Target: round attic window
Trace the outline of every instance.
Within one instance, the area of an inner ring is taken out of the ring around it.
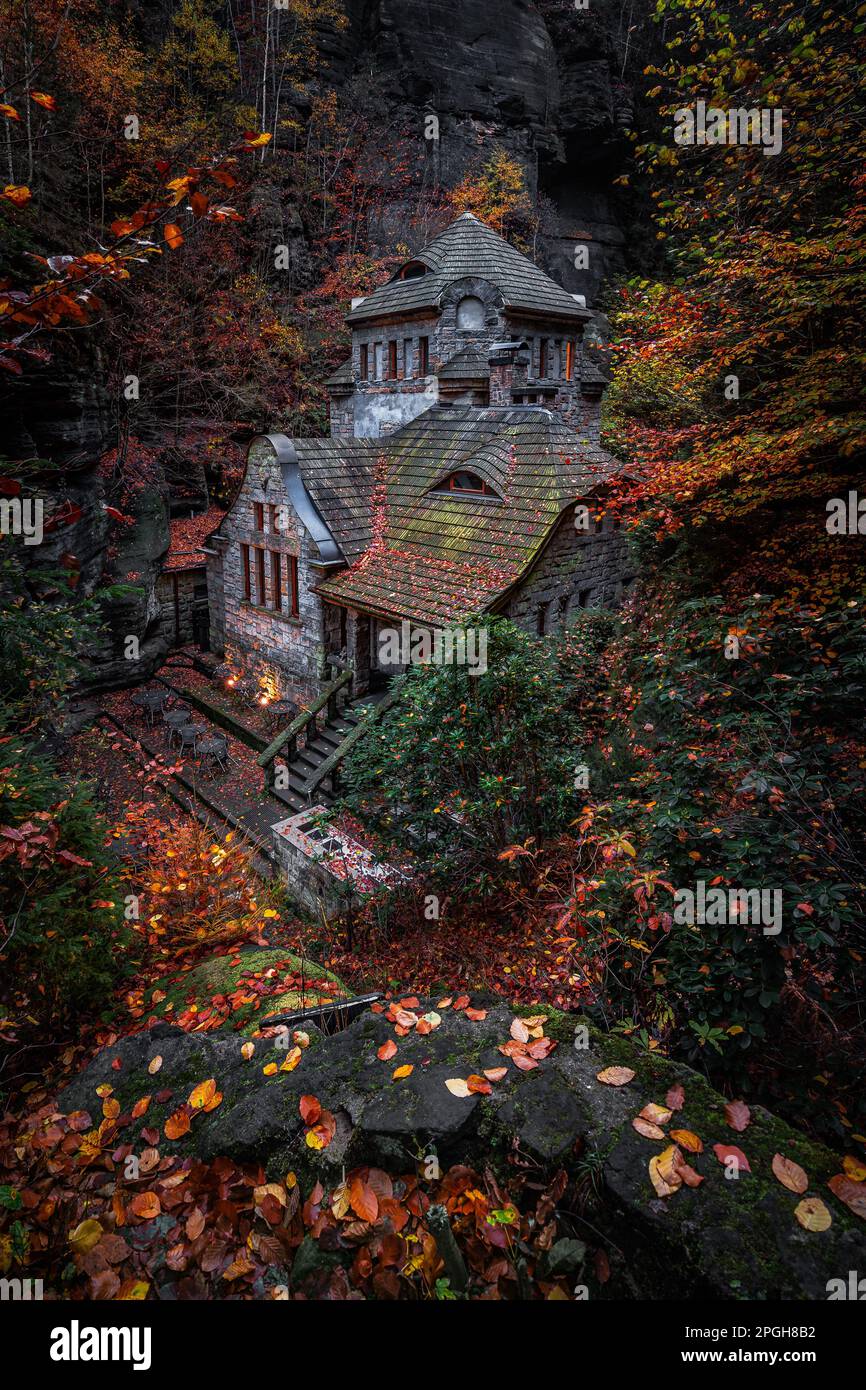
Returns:
[[[485,325],[485,308],[483,303],[479,298],[472,296],[463,297],[458,303],[456,313],[456,326],[458,331],[475,332],[483,330]]]

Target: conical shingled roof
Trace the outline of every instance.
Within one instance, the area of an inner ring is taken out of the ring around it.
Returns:
[[[472,214],[465,212],[411,260],[428,266],[428,273],[405,280],[396,277],[370,294],[347,317],[348,324],[357,324],[368,320],[438,308],[441,296],[453,282],[467,277],[483,279],[495,285],[502,295],[505,308],[569,321],[576,325],[587,321],[593,316],[530,260]]]

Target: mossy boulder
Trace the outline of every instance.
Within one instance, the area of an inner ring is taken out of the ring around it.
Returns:
[[[60,1109],[98,1111],[97,1085],[108,1081],[125,1110],[118,1124],[123,1141],[138,1144],[142,1124],[158,1129],[200,1081],[213,1077],[223,1097],[215,1110],[194,1115],[190,1132],[175,1142],[160,1138],[161,1150],[260,1162],[272,1178],[293,1170],[305,1187],[319,1177],[325,1186],[338,1182],[343,1170],[371,1162],[400,1174],[434,1151],[443,1167],[459,1162],[506,1171],[506,1157],[515,1146],[538,1165],[539,1176],[565,1166],[576,1178],[588,1173],[599,1196],[592,1223],[626,1253],[632,1283],[644,1297],[826,1298],[828,1280],[866,1266],[866,1229],[827,1189],[827,1180],[841,1167],[838,1158],[756,1106],[746,1132],[736,1133],[727,1122],[723,1098],[690,1068],[636,1050],[627,1040],[605,1036],[574,1017],[552,1014],[545,1029],[558,1046],[532,1070],[521,1071],[498,1048],[508,1041],[514,1013],[494,1000],[480,1020],[446,1007],[432,1033],[399,1035],[382,1012],[368,1011],[333,1036],[315,1035],[293,1070],[280,1070],[287,1053],[271,1038],[253,1037],[245,1058],[243,1038],[225,1030],[188,1033],[163,1022],[106,1048],[58,1099]],[[689,1129],[703,1141],[703,1153],[685,1155],[703,1181],[664,1198],[657,1196],[649,1174],[649,1160],[674,1141],[647,1140],[631,1124],[648,1101],[661,1105],[676,1081],[684,1087],[685,1103],[664,1129]],[[833,1216],[828,1231],[805,1231],[793,1215],[801,1197],[779,1184],[770,1166],[776,1152],[802,1165],[809,1177],[807,1195],[820,1196]],[[298,1102],[310,1094],[335,1116],[335,1137],[320,1153],[308,1147]],[[489,1094],[453,1095],[445,1082],[504,1066],[508,1069]],[[730,1179],[712,1149],[718,1142],[744,1150],[753,1170]],[[598,1081],[598,1073],[610,1065],[628,1066],[635,1074],[627,1084],[615,1087]],[[144,1121],[131,1121],[131,1105],[145,1093],[152,1098]],[[398,1050],[385,1061],[377,1053],[390,1040]],[[157,1054],[163,1059],[155,1076],[147,1068]],[[416,1013],[437,1008],[434,1000],[422,1002]]]
[[[261,1018],[270,1014],[292,1011],[346,998],[349,992],[336,975],[322,966],[287,950],[275,947],[256,948],[246,947],[234,952],[211,956],[146,991],[145,1002],[151,1016],[161,1021],[175,1022],[187,1030],[211,1029],[224,1026],[247,1035],[257,1032]]]

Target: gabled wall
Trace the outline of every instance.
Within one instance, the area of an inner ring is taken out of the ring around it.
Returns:
[[[237,499],[219,529],[224,543],[212,546],[222,553],[222,583],[224,610],[224,645],[226,659],[249,675],[267,676],[279,695],[287,697],[314,688],[320,676],[322,657],[322,603],[311,587],[321,573],[310,566],[319,553],[284,493],[280,468],[272,449],[250,450],[246,475]],[[283,612],[277,613],[270,607],[273,598],[270,559],[265,555],[265,605],[258,602],[254,551],[260,547],[298,558],[298,618],[290,613],[290,589],[284,561]],[[250,546],[252,601],[244,601],[241,543]],[[265,531],[255,530],[254,503],[264,503]],[[271,530],[270,506],[277,506],[279,531]],[[217,584],[217,563],[208,566]]]
[[[586,609],[613,607],[621,600],[624,589],[634,576],[637,567],[629,558],[627,534],[622,528],[615,529],[610,517],[604,517],[599,529],[587,532],[574,529],[575,508],[570,506],[558,524],[551,539],[534,567],[501,611],[516,623],[535,636],[539,631],[539,609],[544,608],[544,634],[554,633],[569,625]]]

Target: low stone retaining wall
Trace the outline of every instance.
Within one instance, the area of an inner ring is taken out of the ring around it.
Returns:
[[[377,860],[369,850],[352,837],[327,822],[328,810],[322,805],[315,805],[272,826],[273,857],[285,875],[289,894],[310,912],[317,915],[321,909],[329,916],[337,916],[360,903],[362,895],[383,887],[393,887],[406,879],[398,870]]]

